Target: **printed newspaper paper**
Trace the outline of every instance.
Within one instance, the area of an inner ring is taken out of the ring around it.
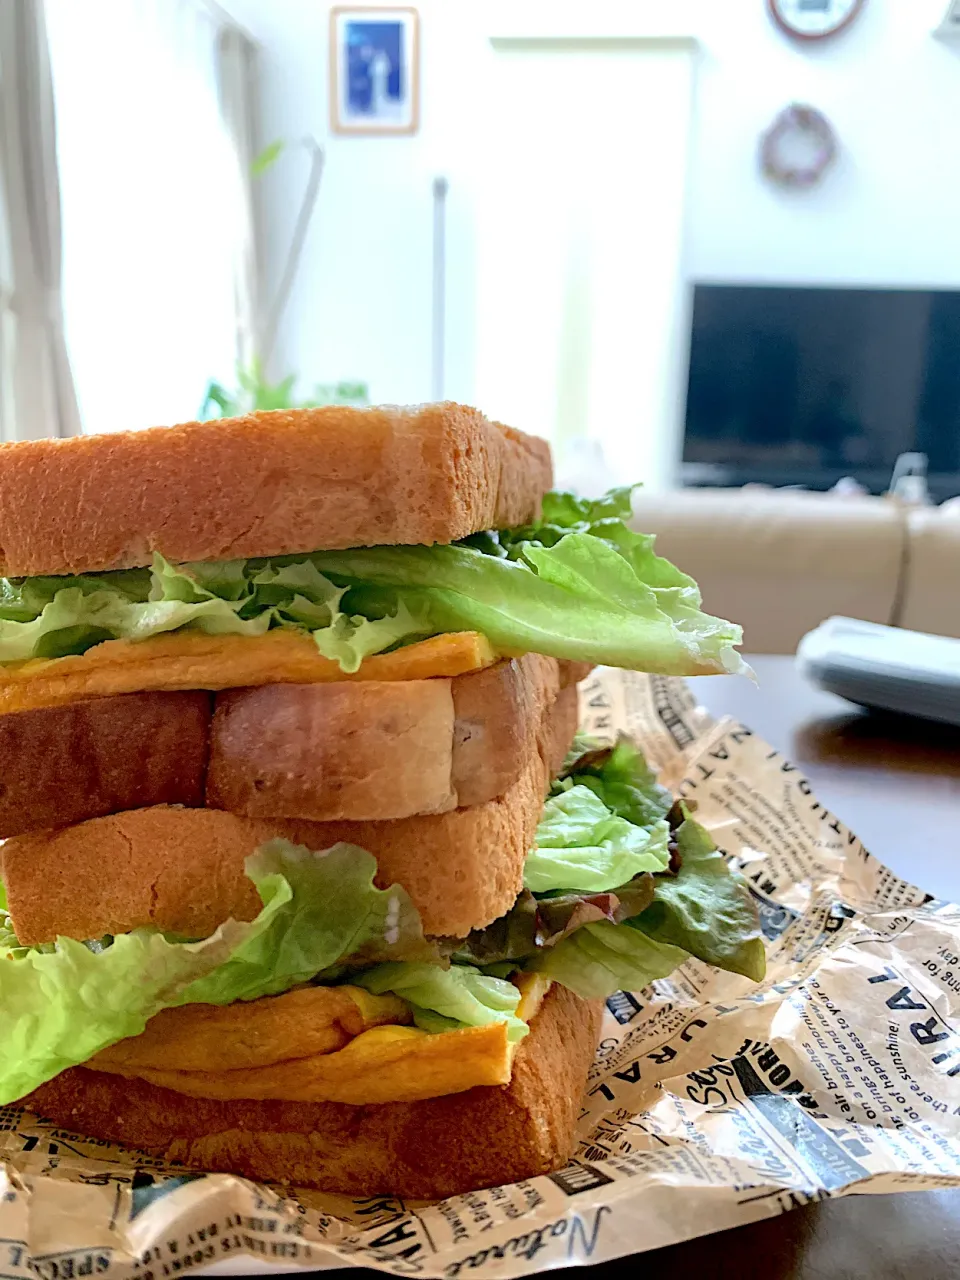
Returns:
[[[782,756],[737,722],[712,723],[681,682],[603,670],[581,690],[585,730],[608,740],[624,729],[639,739],[670,785],[697,806],[697,815],[751,883],[768,944],[769,973],[761,988],[693,961],[651,990],[612,997],[583,1105],[580,1147],[573,1163],[558,1174],[425,1206],[384,1199],[353,1201],[290,1189],[258,1188],[228,1175],[198,1176],[54,1127],[13,1107],[0,1112],[0,1277],[68,1280],[85,1275],[163,1280],[215,1264],[223,1273],[362,1265],[427,1277],[520,1276],[540,1269],[617,1258],[768,1216],[825,1197],[960,1185],[960,907],[935,901],[892,875],[816,799],[806,781]]]

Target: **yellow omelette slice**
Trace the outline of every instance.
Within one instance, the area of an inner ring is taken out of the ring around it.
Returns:
[[[461,1092],[477,1086],[505,1085],[510,1082],[515,1045],[508,1043],[505,1022],[435,1034],[397,1023],[410,1019],[405,1007],[394,1023],[389,1007],[379,1002],[394,997],[373,997],[354,987],[309,989],[219,1009],[217,1030],[207,1038],[197,1018],[195,1027],[184,1032],[187,1008],[167,1011],[148,1024],[149,1043],[138,1047],[138,1038],[122,1042],[99,1054],[87,1064],[90,1068],[146,1081],[190,1096],[218,1099],[277,1099],[307,1102],[329,1101],[356,1105],[414,1101]],[[344,998],[357,1002],[359,1017],[369,1025],[340,1048],[318,1051],[318,1030],[332,1012]],[[551,983],[537,975],[525,975],[517,980],[522,992],[517,1014],[528,1022],[535,1016]],[[275,1019],[275,1004],[288,1000],[288,1035],[273,1042],[274,1062],[266,1064],[262,1047],[263,1018]],[[315,1000],[307,1026],[303,1007],[294,1008],[289,996],[313,998],[313,992],[327,993]],[[262,1065],[251,1066],[250,1044],[260,1045],[254,1055]],[[236,1057],[230,1059],[230,1044],[237,1044]],[[228,1059],[238,1065],[224,1068]]]
[[[373,995],[362,988],[346,985],[338,987],[303,986],[277,996],[223,1006],[193,1004],[167,1009],[154,1016],[140,1035],[125,1039],[101,1051],[88,1065],[99,1068],[109,1065],[131,1069],[161,1069],[171,1066],[183,1071],[219,1072],[270,1066],[286,1059],[334,1053],[375,1025],[412,1023],[408,1003],[393,994]]]
[[[154,690],[215,690],[280,683],[315,683],[339,681],[393,681],[455,676],[490,666],[498,658],[486,637],[474,632],[447,633],[386,653],[366,658],[356,673],[344,674],[338,663],[321,655],[311,637],[302,631],[277,629],[259,637],[206,635],[199,632],[178,632],[141,641],[113,640],[98,644],[83,654],[0,665],[0,714],[109,695]]]

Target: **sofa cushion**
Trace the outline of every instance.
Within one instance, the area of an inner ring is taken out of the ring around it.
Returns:
[[[903,601],[898,622],[903,628],[960,638],[960,499],[955,499],[938,508],[916,510],[909,514],[909,541]]]
[[[633,528],[657,534],[657,550],[699,581],[706,610],[742,624],[745,653],[794,653],[801,636],[827,618],[839,614],[882,623],[893,622],[905,549],[906,523],[902,509],[887,499],[764,489],[689,489],[660,493],[638,493],[634,506]]]

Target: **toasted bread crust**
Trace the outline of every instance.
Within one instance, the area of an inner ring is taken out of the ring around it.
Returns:
[[[97,818],[62,829],[34,832],[6,840],[0,853],[11,918],[21,942],[31,946],[63,935],[79,939],[97,938],[146,926],[192,938],[208,937],[226,918],[253,920],[262,905],[253,884],[243,873],[243,861],[269,836],[258,824],[231,814],[211,810],[154,806]]]
[[[9,908],[17,935],[27,945],[53,940],[58,934],[87,939],[147,925],[192,937],[208,936],[225,918],[253,919],[261,907],[258,895],[243,869],[244,859],[264,842],[279,835],[318,851],[344,840],[369,850],[378,859],[378,885],[401,884],[414,899],[427,934],[461,936],[509,911],[521,887],[523,863],[534,838],[550,779],[558,772],[577,727],[576,688],[563,689],[543,722],[519,778],[500,799],[446,813],[389,821],[319,823],[278,819],[248,819],[221,810],[153,807],[101,817],[59,830],[34,832],[7,839],[0,852]]]
[[[480,1088],[428,1101],[361,1106],[330,1103],[226,1102],[193,1098],[141,1082],[83,1068],[68,1070],[24,1100],[32,1110],[70,1130],[116,1141],[206,1171],[231,1171],[258,1181],[306,1186],[355,1196],[382,1195],[432,1199],[545,1174],[563,1166],[572,1154],[579,1104],[598,1038],[601,1007],[554,985],[517,1052],[510,1085]]]
[[[166,804],[197,806],[203,805],[211,708],[211,696],[204,692],[145,692],[76,702],[65,705],[0,715],[0,839],[32,830],[65,825],[123,810]]]
[[[271,685],[219,694],[212,726],[210,766],[207,779],[207,805],[254,817],[308,818],[319,821],[335,819],[387,819],[456,808],[451,776],[454,712],[450,680],[313,685]]]
[[[450,781],[459,807],[470,806],[504,793],[513,782],[537,741],[537,735],[544,720],[554,706],[562,686],[566,664],[537,654],[528,654],[521,658],[506,661],[482,671],[455,678],[451,683],[455,718]]]
[[[550,450],[544,441],[492,423],[476,410],[449,403],[407,409],[331,407],[254,413],[238,418],[133,432],[0,444],[0,573],[7,576],[73,573],[148,565],[155,550],[175,562],[266,556],[363,545],[450,542],[482,529],[526,523],[538,515],[542,495],[551,485]]]
[[[250,816],[320,821],[398,819],[481,804],[504,794],[516,782],[535,745],[539,725],[558,695],[561,679],[558,661],[532,654],[454,679],[302,685],[273,685],[218,694],[213,721],[206,805]]]
[[[129,810],[167,804],[218,807],[246,816],[313,820],[385,820],[479,805],[506,793],[519,777],[536,744],[539,727],[574,665],[532,654],[455,678],[260,686],[219,695],[211,725],[210,695],[203,692],[155,692],[115,695],[0,715],[0,759],[4,767],[0,794],[0,839]]]

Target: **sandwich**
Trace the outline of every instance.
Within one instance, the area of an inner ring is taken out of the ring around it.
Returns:
[[[200,1169],[351,1194],[433,1198],[546,1173],[567,1162],[605,997],[661,979],[690,958],[759,980],[765,960],[749,892],[688,811],[659,786],[632,743],[601,747],[578,739],[577,684],[596,663],[678,676],[739,671],[739,628],[703,613],[697,587],[630,528],[630,489],[591,501],[552,492],[548,445],[455,404],[415,408],[295,410],[122,434],[0,445],[0,1021],[0,1103],[20,1103],[65,1128]]]

